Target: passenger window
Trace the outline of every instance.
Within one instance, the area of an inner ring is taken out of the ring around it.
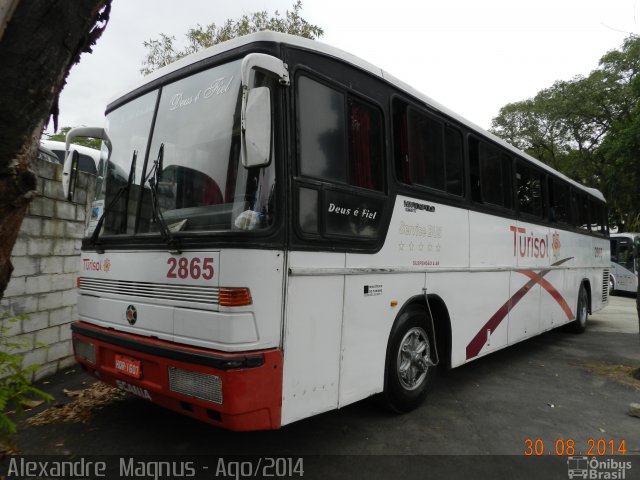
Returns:
[[[338,182],[345,182],[346,176],[345,148],[346,144],[344,107],[345,101],[343,94],[303,76],[298,79],[298,135],[300,155],[300,168],[302,175]]]
[[[511,158],[496,147],[472,137],[469,140],[469,150],[471,170],[472,197],[474,201],[503,207],[509,209],[513,208],[512,195]]]
[[[433,117],[408,106],[397,100],[394,104],[394,130],[396,151],[395,158],[397,176],[404,184],[424,186],[456,195],[462,195],[462,174],[462,136],[458,130],[449,126],[445,126],[443,122]]]
[[[382,191],[384,187],[383,176],[384,170],[382,150],[382,140],[383,136],[381,122],[381,116],[378,110],[349,96],[348,101],[348,115],[349,121],[348,130],[349,152],[349,184],[355,186],[368,189]]]
[[[541,218],[543,217],[543,204],[542,183],[543,177],[542,173],[519,162],[516,169],[517,193],[519,208],[519,212]]]
[[[550,197],[549,202],[549,219],[553,222],[569,224],[570,222],[570,192],[569,187],[566,183],[556,179],[549,179],[549,193]]]
[[[318,232],[318,191],[313,189],[305,188],[299,188],[299,224],[302,231],[306,233],[317,234]]]
[[[572,198],[573,208],[575,213],[574,220],[574,226],[581,229],[586,230],[590,230],[589,218],[589,214],[587,204],[587,200],[586,195],[580,192],[573,191],[572,194]]]
[[[350,95],[315,81],[305,76],[299,76],[298,81],[297,113],[300,172],[303,176],[379,191],[384,190],[383,136],[381,114],[376,108]]]
[[[604,235],[606,234],[607,228],[606,207],[599,201],[591,198],[589,199],[590,221],[590,227],[591,231]]]

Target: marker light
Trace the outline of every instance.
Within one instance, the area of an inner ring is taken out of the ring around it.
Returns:
[[[219,305],[229,307],[244,306],[252,304],[252,300],[249,288],[239,288],[221,287],[219,291]]]

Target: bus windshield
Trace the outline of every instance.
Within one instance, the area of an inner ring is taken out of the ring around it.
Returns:
[[[142,96],[109,113],[105,130],[109,140],[103,150],[109,160],[101,165],[92,212],[93,221],[107,210],[102,234],[111,235],[154,234],[161,230],[153,209],[160,211],[170,231],[176,234],[192,231],[240,231],[269,228],[274,218],[275,169],[272,161],[268,167],[247,169],[240,164],[240,61],[233,61],[179,80]],[[157,186],[151,193],[153,182]]]

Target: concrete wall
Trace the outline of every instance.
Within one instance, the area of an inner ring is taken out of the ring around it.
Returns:
[[[82,172],[78,179],[74,203],[64,200],[61,186],[62,166],[37,159],[38,194],[31,204],[21,227],[18,239],[12,252],[13,275],[0,303],[0,312],[8,312],[12,315],[28,314],[29,318],[11,325],[10,335],[18,335],[28,340],[30,347],[23,350],[25,365],[42,365],[35,375],[36,380],[73,364],[71,337],[69,323],[76,317],[77,309],[76,279],[80,263],[80,250],[87,212],[87,198],[92,198],[95,185],[95,177]]]

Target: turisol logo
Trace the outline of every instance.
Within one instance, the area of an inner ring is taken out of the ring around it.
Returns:
[[[87,258],[82,258],[83,271],[103,271],[106,273],[110,272],[111,264],[110,259],[108,258],[101,262],[97,261]]]
[[[513,252],[514,256],[534,258],[544,258],[549,256],[549,246],[548,235],[541,236],[531,232],[527,233],[527,229],[520,227],[510,226],[510,231],[513,232]]]

